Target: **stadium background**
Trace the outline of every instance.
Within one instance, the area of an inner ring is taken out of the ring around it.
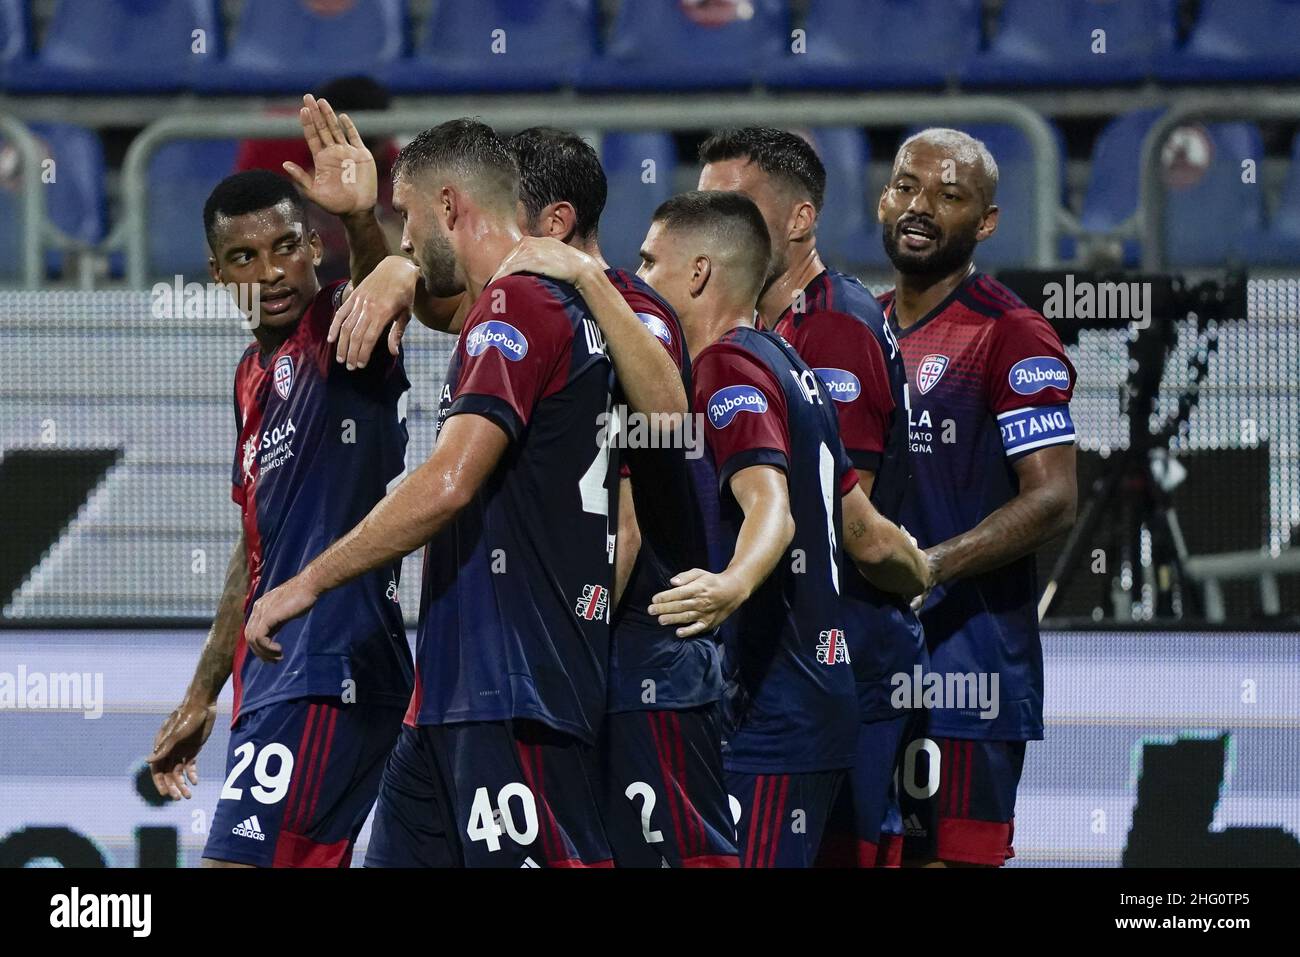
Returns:
[[[694,149],[709,128],[760,122],[806,132],[828,165],[828,195],[818,234],[823,257],[881,290],[889,280],[873,209],[899,138],[926,125],[955,125],[985,139],[1001,168],[999,233],[977,253],[980,268],[1179,277],[1186,289],[1245,275],[1244,290],[1214,308],[1188,294],[1163,303],[1144,334],[1116,315],[1058,321],[1076,369],[1081,501],[1142,437],[1175,417],[1168,446],[1186,478],[1154,501],[1173,505],[1189,558],[1169,589],[1161,569],[1161,508],[1144,511],[1130,471],[1096,510],[1116,524],[1089,534],[1045,625],[1048,740],[1031,748],[1017,810],[1017,863],[1294,862],[1300,830],[1300,591],[1294,545],[1300,510],[1300,1],[1288,0],[352,0],[0,0],[0,601],[0,672],[103,674],[103,715],[0,707],[0,865],[94,856],[111,865],[195,863],[215,798],[227,731],[220,720],[201,762],[207,784],[194,803],[158,809],[141,798],[133,777],[161,719],[180,697],[218,597],[238,518],[229,500],[230,376],[249,335],[235,320],[158,314],[154,284],[207,280],[200,211],[209,188],[248,157],[251,139],[297,137],[296,97],[340,77],[371,76],[393,94],[383,111],[355,111],[363,135],[390,146],[443,119],[473,113],[506,131],[540,123],[580,129],[599,146],[611,183],[600,240],[612,262],[631,267],[651,209],[697,180]],[[410,464],[427,456],[449,341],[418,329],[408,339]],[[418,608],[419,553],[407,560],[400,594],[410,622]],[[1154,378],[1149,416],[1131,384]],[[1062,548],[1056,542],[1039,557],[1044,581]],[[1047,280],[1032,274],[1015,288],[1029,299]]]

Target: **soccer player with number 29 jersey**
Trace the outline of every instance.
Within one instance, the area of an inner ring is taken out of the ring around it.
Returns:
[[[931,129],[903,143],[878,206],[885,248],[895,267],[896,288],[881,299],[899,342],[912,388],[910,438],[913,477],[902,520],[926,548],[934,583],[921,612],[934,671],[944,676],[944,685],[986,689],[985,700],[948,700],[923,711],[924,720],[904,754],[902,795],[907,857],[921,862],[998,866],[1013,855],[1014,804],[1028,741],[1042,738],[1043,673],[1033,550],[1070,527],[1076,504],[1075,436],[1068,406],[1076,375],[1057,335],[1044,318],[974,266],[972,253],[997,227],[997,166],[982,143],[956,130]]]

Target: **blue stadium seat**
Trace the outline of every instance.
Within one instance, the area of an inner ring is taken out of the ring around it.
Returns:
[[[826,191],[817,229],[817,245],[824,261],[849,271],[865,267],[881,268],[888,263],[880,238],[880,227],[876,219],[876,197],[869,193],[867,178],[870,160],[869,140],[859,128],[822,128],[811,131],[811,139],[827,171]]]
[[[1160,58],[1155,71],[1159,79],[1178,82],[1192,82],[1282,80],[1300,78],[1300,58],[1296,55],[1300,26],[1300,0],[1201,0],[1199,16],[1183,48]]]
[[[68,237],[90,245],[98,244],[106,235],[106,211],[104,182],[105,166],[101,142],[93,131],[65,124],[33,124],[29,129],[43,148],[43,158],[53,160],[52,174],[44,186],[47,219]],[[0,192],[0,277],[11,280],[17,278],[22,264],[20,220],[20,168],[15,154],[11,156],[0,139],[0,167],[4,169]],[[48,250],[45,257],[47,274],[55,278],[62,274],[64,255],[60,250]]]
[[[1004,267],[1023,266],[1032,263],[1036,248],[1035,221],[1034,156],[1030,142],[1017,128],[1004,124],[959,124],[954,127],[984,142],[999,167],[999,182],[995,202],[1000,209],[998,226],[993,236],[978,245],[974,257],[977,267],[985,272]],[[1058,127],[1051,125],[1055,136],[1064,201],[1065,168],[1063,138]],[[922,126],[907,130],[907,137],[922,130]]]
[[[304,92],[340,76],[364,74],[378,76],[405,53],[406,0],[266,0],[245,3],[225,61],[196,75],[196,90],[215,93]]]
[[[1263,197],[1261,185],[1242,183],[1242,160],[1263,160],[1263,146],[1258,128],[1248,123],[1224,123],[1207,126],[1194,125],[1177,132],[1165,145],[1166,170],[1165,245],[1167,263],[1172,267],[1217,267],[1245,256],[1249,237],[1263,228]],[[1109,230],[1132,215],[1138,208],[1141,144],[1160,110],[1143,110],[1112,120],[1095,146],[1089,185],[1085,196],[1082,225],[1089,230]],[[1125,264],[1136,265],[1139,259],[1138,245],[1131,241],[1125,245]]]
[[[782,42],[779,56],[765,60],[764,83],[779,88],[888,88],[943,86],[976,51],[980,38],[980,0],[813,0],[804,26],[807,49],[799,54],[791,51],[791,42]]]
[[[971,60],[963,76],[963,84],[1009,86],[1021,85],[1054,86],[1134,83],[1142,80],[1152,72],[1155,56],[1172,50],[1174,30],[1173,0],[1058,0],[1045,4],[1037,0],[1005,0],[999,15],[999,25],[987,49]],[[1094,30],[1104,30],[1105,53],[1094,51]]]
[[[105,161],[101,142],[95,131],[67,124],[34,124],[30,129],[47,148],[49,157],[55,161],[55,177],[46,187],[46,217],[66,236],[91,246],[97,245],[107,233],[105,182]],[[49,250],[46,256],[47,272],[56,276],[62,274],[64,254],[58,250]]]
[[[599,229],[599,243],[606,260],[613,266],[634,270],[640,265],[639,251],[655,209],[675,192],[673,182],[678,158],[672,135],[660,132],[637,132],[633,133],[609,133],[602,138],[600,152],[608,183],[608,198]],[[646,161],[654,161],[652,169]]]
[[[7,87],[14,92],[71,93],[164,93],[187,89],[197,74],[220,57],[221,31],[215,0],[59,0],[49,24],[43,46],[32,60],[10,70]],[[193,53],[195,30],[204,30],[205,53]]]
[[[554,89],[572,84],[578,66],[594,57],[597,37],[597,12],[594,0],[477,0],[473,4],[457,0],[437,0],[414,57],[392,64],[382,76],[393,90],[407,92],[442,90],[498,91]]]
[[[209,254],[203,230],[202,211],[208,195],[216,184],[233,171],[238,147],[236,140],[180,140],[163,145],[152,157],[148,167],[148,203],[146,225],[148,241],[148,275],[165,277],[180,274],[191,280],[206,281]]]
[[[1269,219],[1268,225],[1262,233],[1250,234],[1243,237],[1243,258],[1252,265],[1300,267],[1300,133],[1293,139],[1291,159],[1287,177],[1280,195],[1278,204]]]
[[[21,68],[28,55],[30,30],[24,0],[0,0],[0,90],[7,89],[10,70]]]
[[[784,0],[639,0],[621,3],[604,55],[580,68],[577,84],[581,89],[644,90],[712,89],[746,87],[753,83],[764,62],[781,55],[789,41],[788,14]]]

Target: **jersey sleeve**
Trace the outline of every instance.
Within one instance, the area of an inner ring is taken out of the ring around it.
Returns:
[[[737,471],[753,465],[773,465],[788,473],[790,449],[787,413],[784,393],[770,371],[758,360],[741,348],[724,344],[715,346],[702,352],[694,367],[694,411],[703,416],[706,442],[714,458],[720,488],[724,488]]]
[[[657,339],[673,360],[679,371],[683,368],[683,336],[676,318],[660,302],[636,289],[619,289],[624,298],[644,327]]]
[[[878,341],[868,326],[851,315],[837,312],[825,312],[802,324],[796,347],[801,357],[814,370],[837,413],[842,441],[855,467],[876,472],[880,466],[895,405],[884,354]]]
[[[498,424],[514,442],[518,440],[538,404],[545,397],[561,389],[567,381],[575,329],[562,303],[553,297],[535,277],[514,274],[497,281],[485,290],[468,314],[457,344],[461,368],[453,393],[448,416],[467,413],[483,415]]]
[[[1047,446],[1075,443],[1076,435],[1069,408],[1076,377],[1075,369],[1066,355],[1058,334],[1042,316],[1031,310],[1017,310],[1003,315],[994,325],[989,344],[989,358],[986,367],[986,402],[997,418],[1005,453],[1011,461]]]

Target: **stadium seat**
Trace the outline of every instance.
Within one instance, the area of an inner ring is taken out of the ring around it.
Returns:
[[[1267,227],[1260,233],[1243,236],[1243,258],[1251,265],[1300,267],[1300,133],[1293,140],[1290,166],[1277,205],[1269,219]]]
[[[1031,0],[1005,0],[1000,12],[997,29],[987,48],[971,60],[962,78],[964,86],[1057,86],[1135,83],[1152,73],[1155,55],[1172,50],[1174,29],[1173,0],[1060,0],[1047,4]],[[1094,52],[1094,44],[1104,40],[1104,52]],[[1095,30],[1104,30],[1104,37],[1094,37]]]
[[[414,56],[391,65],[382,76],[393,90],[407,92],[450,90],[496,91],[554,89],[572,84],[578,66],[594,56],[597,34],[595,0],[479,0],[473,4],[455,0],[437,0]]]
[[[677,155],[672,135],[660,132],[639,132],[635,133],[609,133],[602,138],[600,151],[608,182],[608,198],[599,229],[599,242],[605,258],[613,266],[634,270],[640,265],[639,251],[654,210],[674,193],[674,175],[677,163]]]
[[[746,87],[754,83],[763,63],[781,55],[789,41],[787,8],[783,0],[638,0],[621,4],[604,54],[580,68],[577,85],[588,90],[649,90],[710,89]]]
[[[28,55],[30,30],[24,0],[0,0],[0,90],[6,90],[11,69],[20,68]]]
[[[820,212],[816,237],[818,249],[826,263],[850,271],[865,267],[883,267],[887,261],[880,238],[880,228],[875,217],[876,197],[869,193],[867,178],[870,161],[869,140],[860,128],[822,128],[811,131],[812,142],[826,169],[827,179],[823,208]]]
[[[101,142],[95,131],[66,124],[33,124],[32,133],[48,148],[48,156],[54,160],[56,175],[46,188],[46,215],[48,220],[69,238],[91,246],[97,245],[106,235],[105,161]],[[61,250],[49,250],[46,255],[47,271],[54,276],[62,275],[64,255]]]
[[[998,226],[993,236],[978,245],[974,258],[978,269],[989,271],[997,268],[1029,265],[1033,260],[1036,248],[1035,223],[1035,162],[1031,144],[1021,131],[1009,124],[958,124],[954,127],[984,142],[999,167],[999,181],[995,201],[1000,210]],[[1061,182],[1064,190],[1065,179],[1064,146],[1059,127],[1051,126],[1056,140]],[[922,130],[920,126],[907,131],[907,137]]]
[[[886,88],[943,86],[977,50],[980,37],[980,3],[976,0],[815,0],[804,23],[806,51],[793,53],[790,42],[782,42],[779,56],[766,60],[762,80],[771,87],[783,88]]]
[[[1248,236],[1263,229],[1262,187],[1241,182],[1243,159],[1263,159],[1262,141],[1258,129],[1253,124],[1229,123],[1188,127],[1166,143],[1166,190],[1165,239],[1166,261],[1171,267],[1222,266],[1230,259],[1243,257]],[[1109,231],[1134,214],[1138,208],[1141,144],[1160,110],[1142,110],[1117,118],[1104,129],[1096,144],[1080,223],[1089,231]],[[1140,261],[1139,243],[1132,239],[1124,245],[1124,264],[1134,266]]]
[[[207,197],[213,187],[233,170],[239,142],[232,140],[181,140],[162,145],[151,159],[148,168],[148,200],[146,219],[149,276],[183,275],[188,280],[206,281],[208,252],[202,226],[202,210]]]
[[[1300,78],[1300,58],[1296,54],[1296,39],[1300,34],[1300,0],[1201,0],[1199,15],[1184,45],[1179,49],[1160,58],[1156,66],[1156,77],[1166,81],[1200,83],[1220,81],[1286,80]]]
[[[176,92],[188,88],[197,74],[220,57],[221,29],[215,0],[59,0],[48,26],[44,44],[33,59],[11,70],[6,86],[13,92],[101,94]],[[203,30],[204,53],[194,53],[195,30]]]
[[[406,0],[277,0],[273,2],[244,3],[225,61],[197,74],[195,88],[210,93],[249,93],[272,92],[300,93],[343,75],[380,75],[405,52]]]

